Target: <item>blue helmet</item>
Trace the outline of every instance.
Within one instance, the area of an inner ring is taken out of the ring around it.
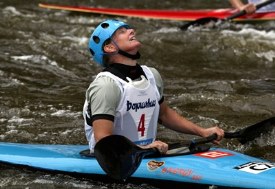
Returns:
[[[121,21],[115,20],[106,20],[98,25],[95,29],[90,38],[89,43],[89,49],[93,57],[93,60],[97,63],[102,66],[104,66],[103,57],[104,53],[105,54],[103,50],[103,45],[106,40],[111,38],[117,29],[122,28],[120,27],[125,27],[129,28],[129,25]]]

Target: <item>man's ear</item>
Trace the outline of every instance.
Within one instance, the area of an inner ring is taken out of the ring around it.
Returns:
[[[109,44],[104,46],[104,52],[108,53],[112,53],[116,52],[116,47],[111,43]]]

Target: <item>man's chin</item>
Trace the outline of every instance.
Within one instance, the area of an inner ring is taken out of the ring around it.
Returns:
[[[141,44],[137,45],[133,47],[132,48],[127,50],[128,53],[134,55],[138,52],[141,46]]]

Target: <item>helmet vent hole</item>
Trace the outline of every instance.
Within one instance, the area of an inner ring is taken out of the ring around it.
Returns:
[[[108,23],[104,23],[100,25],[102,26],[101,27],[105,29],[109,27],[109,24]]]
[[[97,36],[93,36],[93,41],[97,44],[100,42],[100,38]]]
[[[91,48],[90,51],[93,57],[95,54],[95,53]]]

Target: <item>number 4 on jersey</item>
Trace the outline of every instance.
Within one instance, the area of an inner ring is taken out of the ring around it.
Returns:
[[[138,125],[138,133],[139,131],[142,137],[143,137],[145,133],[145,114],[142,114]]]

